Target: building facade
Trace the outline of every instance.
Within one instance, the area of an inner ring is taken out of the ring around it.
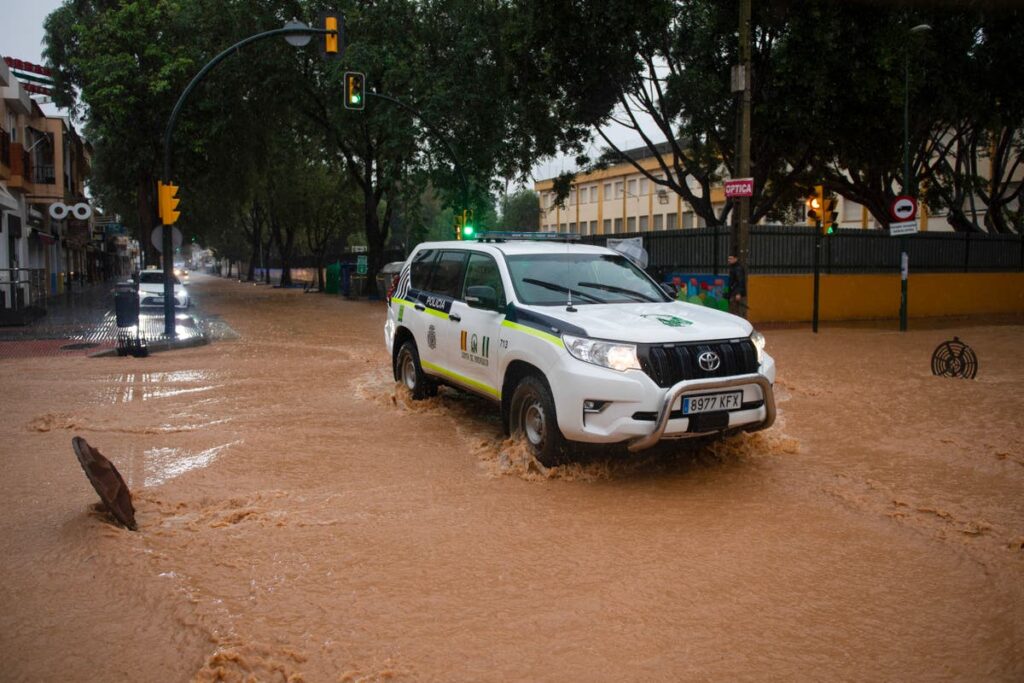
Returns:
[[[69,285],[101,279],[105,241],[94,239],[92,209],[85,193],[85,181],[89,173],[90,150],[65,117],[46,116],[5,63],[0,60],[0,311],[9,316],[23,310],[45,308],[45,297],[62,293]]]
[[[680,195],[652,182],[631,163],[624,161],[603,170],[577,174],[572,183],[569,195],[562,205],[555,203],[554,178],[537,181],[534,187],[539,196],[540,206],[539,229],[543,231],[574,232],[586,235],[631,233],[705,227],[705,222]],[[840,196],[837,200],[838,223],[841,228],[877,229],[881,227],[864,206]],[[623,152],[655,177],[664,178],[660,163],[648,147],[643,147]],[[952,231],[943,214],[929,214],[928,207],[921,205],[919,214],[920,230]],[[723,185],[711,187],[711,201],[716,214],[720,213],[726,203]],[[666,155],[667,166],[672,167],[673,158],[667,148],[659,146],[659,152]],[[806,215],[806,207],[793,207],[795,215]],[[979,165],[987,169],[986,160],[979,160]],[[697,195],[701,191],[695,183],[692,188]]]

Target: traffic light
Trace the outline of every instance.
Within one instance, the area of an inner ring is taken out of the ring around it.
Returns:
[[[358,72],[346,72],[344,76],[345,80],[345,100],[344,105],[346,109],[361,110],[364,108],[364,98],[365,74]]]
[[[837,227],[837,221],[838,213],[836,209],[837,205],[837,199],[830,197],[823,198],[822,213],[822,223],[825,234],[833,234]]]
[[[807,215],[809,223],[813,224],[816,228],[820,228],[822,224],[823,213],[825,204],[824,189],[822,185],[815,185],[815,194],[810,197],[807,201],[808,210]]]
[[[473,213],[470,209],[469,211],[463,211],[462,223],[460,232],[461,234],[461,239],[472,239],[475,234],[475,229],[473,217]]]
[[[178,220],[180,213],[177,209],[180,200],[177,196],[178,186],[170,183],[166,184],[158,180],[158,210],[163,225],[172,225]]]
[[[316,27],[329,32],[323,34],[323,41],[321,45],[321,54],[326,61],[338,59],[343,55],[344,25],[344,17],[336,11],[324,11],[319,15]]]

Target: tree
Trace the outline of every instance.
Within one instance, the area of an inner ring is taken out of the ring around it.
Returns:
[[[537,229],[540,221],[540,213],[539,198],[536,192],[523,188],[510,195],[502,195],[500,206],[501,212],[496,224],[500,229],[533,231]]]

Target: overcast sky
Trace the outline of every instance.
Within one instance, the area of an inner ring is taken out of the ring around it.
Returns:
[[[44,34],[43,24],[46,16],[62,4],[62,0],[0,0],[0,55],[7,56],[38,64],[44,64],[42,55],[43,47],[42,42]],[[549,178],[567,170],[576,170],[571,158],[556,158],[542,161],[536,165],[533,172],[535,179]],[[624,148],[636,147],[643,144],[639,137],[633,132],[609,128],[609,137]],[[42,108],[49,115],[65,114],[51,105],[46,105]],[[595,156],[604,143],[600,139],[590,148]],[[664,138],[657,134],[655,140],[659,141]]]

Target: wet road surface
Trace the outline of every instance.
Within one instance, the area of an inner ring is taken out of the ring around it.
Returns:
[[[413,404],[392,380],[381,333],[385,306],[198,276],[191,286],[204,309],[237,331],[239,339],[142,358],[17,358],[0,361],[5,400],[0,497],[0,668],[4,680],[205,681],[546,680],[1023,680],[1024,670],[1024,432],[1020,418],[1022,325],[990,325],[899,332],[870,327],[767,329],[768,348],[779,364],[779,421],[770,431],[692,448],[673,443],[632,457],[621,453],[546,471],[517,445],[502,439],[496,412],[484,401],[444,389],[436,399]],[[115,463],[134,493],[138,534],[111,525],[76,462],[69,442],[82,435]],[[977,381],[936,378],[930,374],[931,350],[957,333],[982,359]]]

